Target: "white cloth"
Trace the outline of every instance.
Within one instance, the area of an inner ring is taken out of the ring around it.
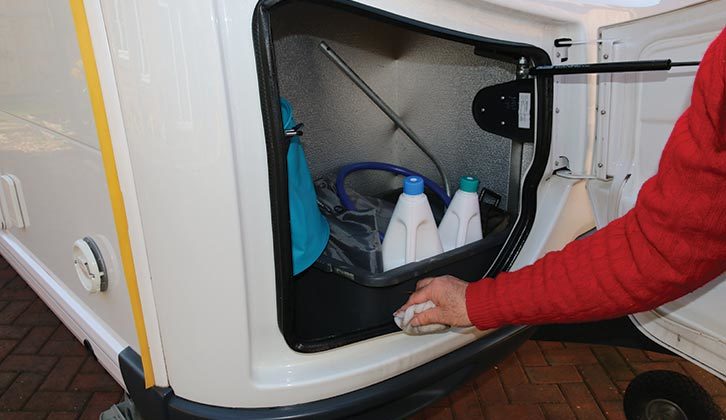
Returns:
[[[411,335],[417,335],[428,334],[442,331],[449,328],[449,326],[442,324],[432,324],[420,326],[414,326],[410,325],[411,320],[413,319],[414,315],[435,307],[435,304],[430,300],[423,303],[410,306],[401,314],[394,314],[394,321],[399,328],[405,333]]]

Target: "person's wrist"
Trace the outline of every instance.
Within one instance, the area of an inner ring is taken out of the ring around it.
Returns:
[[[473,323],[469,314],[469,310],[467,300],[467,296],[468,290],[472,283],[468,282],[465,286],[464,288],[464,292],[463,296],[464,300],[464,314],[467,326],[468,325],[472,327]]]
[[[491,296],[491,289],[493,285],[493,279],[485,278],[468,284],[465,293],[465,299],[467,311],[467,316],[473,325],[482,330],[492,328],[498,325],[498,318],[496,301]]]
[[[468,283],[465,289],[464,298],[466,312],[466,316],[468,320],[472,325],[477,326],[474,322],[474,317],[472,313],[472,292],[475,287],[474,285],[482,280],[476,280],[478,281]]]

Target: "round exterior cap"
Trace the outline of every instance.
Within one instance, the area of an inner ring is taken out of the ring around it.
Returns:
[[[421,176],[408,176],[404,181],[403,192],[408,195],[418,195],[424,193],[424,182]]]
[[[476,193],[478,190],[479,181],[476,177],[468,176],[464,176],[460,178],[459,189],[465,192],[471,192]]]
[[[83,286],[88,292],[93,293],[101,292],[106,290],[108,285],[105,271],[105,265],[101,256],[99,248],[93,239],[86,237],[76,241],[73,246],[73,259],[77,274]]]

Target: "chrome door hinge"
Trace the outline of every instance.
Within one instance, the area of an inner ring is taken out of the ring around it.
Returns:
[[[613,74],[600,74],[597,78],[598,87],[596,113],[596,128],[593,152],[593,164],[592,173],[600,180],[608,178],[608,162],[610,134],[612,87]],[[601,43],[598,47],[599,61],[603,63],[614,60],[614,42]]]

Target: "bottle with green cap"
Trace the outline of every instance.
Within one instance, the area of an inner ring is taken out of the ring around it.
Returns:
[[[479,180],[475,177],[471,176],[464,176],[460,178],[458,191],[455,194],[439,226],[439,234],[444,251],[448,251],[456,248],[476,241],[482,239],[482,230],[480,210],[477,191],[478,191]]]

